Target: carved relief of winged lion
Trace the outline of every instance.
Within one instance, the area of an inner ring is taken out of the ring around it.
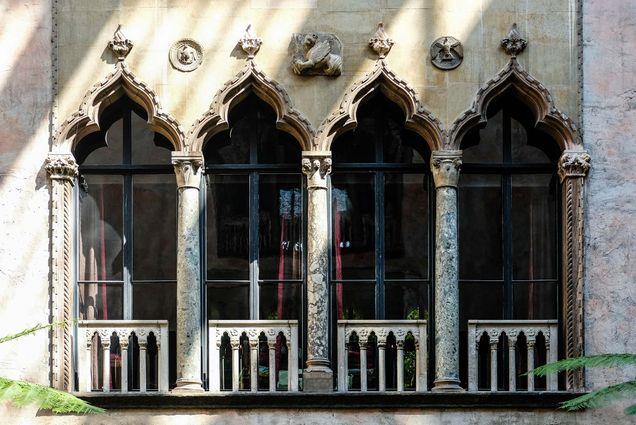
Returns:
[[[293,62],[292,68],[295,73],[299,75],[306,74],[305,70],[321,71],[326,75],[340,75],[342,70],[342,57],[332,52],[332,48],[328,40],[319,40],[318,34],[307,34],[303,41],[303,46],[305,54],[304,61],[300,58],[295,58]]]

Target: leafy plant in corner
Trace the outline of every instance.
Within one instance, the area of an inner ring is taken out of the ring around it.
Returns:
[[[32,404],[36,404],[41,409],[49,410],[55,413],[75,413],[92,414],[105,412],[104,409],[94,406],[70,394],[52,388],[44,385],[35,384],[24,381],[8,379],[4,377],[0,377],[0,400],[7,400],[20,407]],[[21,337],[33,334],[38,331],[45,329],[50,329],[55,327],[69,325],[65,322],[43,325],[39,324],[33,327],[12,335],[0,337],[0,344],[15,340]]]
[[[541,376],[584,367],[588,368],[605,367],[636,366],[636,354],[605,354],[585,356],[563,360],[541,366],[530,371],[526,374]],[[618,399],[636,396],[636,379],[604,387],[562,403],[561,408],[568,410],[577,410],[587,408],[594,408],[604,406]],[[632,415],[636,414],[636,404],[632,404],[624,410],[626,415]]]

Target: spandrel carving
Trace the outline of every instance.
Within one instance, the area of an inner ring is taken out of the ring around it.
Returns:
[[[430,51],[431,60],[434,66],[443,70],[451,70],[458,67],[463,60],[463,48],[461,42],[452,36],[444,36],[437,39],[432,43]]]
[[[295,33],[292,38],[292,48],[293,52],[292,65],[293,72],[299,75],[319,75],[336,76],[341,74],[343,62],[342,57],[342,43],[334,34],[314,32],[316,33]]]

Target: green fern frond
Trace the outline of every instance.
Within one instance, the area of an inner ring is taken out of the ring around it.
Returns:
[[[561,408],[568,410],[577,410],[587,408],[593,408],[603,406],[619,398],[625,397],[636,393],[636,380],[633,380],[605,387],[565,402],[561,404]]]
[[[623,353],[625,354],[605,354],[585,356],[562,360],[539,367],[532,370],[528,371],[526,375],[544,376],[548,374],[557,373],[566,370],[574,369],[582,367],[611,367],[629,365],[636,365],[636,354]]]
[[[36,404],[39,408],[49,410],[55,413],[81,413],[92,414],[105,412],[104,409],[94,406],[70,394],[42,385],[0,377],[0,400],[8,400],[20,407],[30,404]]]
[[[624,412],[626,416],[627,415],[635,415],[636,413],[636,404],[635,404],[626,408]]]
[[[38,331],[44,329],[49,329],[57,327],[65,326],[73,321],[63,321],[61,322],[54,322],[50,324],[38,324],[31,328],[23,330],[16,334],[0,337],[0,343],[3,343],[14,340],[27,335],[33,334]]]

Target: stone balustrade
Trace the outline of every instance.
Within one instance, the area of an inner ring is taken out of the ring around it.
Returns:
[[[480,370],[479,355],[479,348],[483,337],[487,336],[490,349],[489,359],[490,379],[490,391],[494,392],[499,391],[498,384],[498,350],[505,350],[500,341],[507,341],[508,353],[508,391],[518,391],[517,377],[522,374],[540,365],[535,363],[535,354],[539,348],[544,349],[546,362],[553,362],[557,360],[558,354],[558,322],[554,320],[468,320],[468,370],[469,376],[468,391],[478,391],[478,375],[487,376],[487,371]],[[518,364],[517,353],[522,349],[527,352],[527,370],[518,370]],[[547,391],[558,391],[558,380],[556,375],[549,375],[546,379]],[[528,375],[527,384],[527,391],[535,391],[535,377]],[[540,334],[544,337],[542,347],[537,347],[537,338]]]
[[[298,380],[299,371],[298,366],[298,322],[294,320],[211,320],[209,324],[209,338],[208,342],[210,354],[210,392],[217,392],[225,390],[255,392],[261,390],[270,391],[285,390],[296,393],[299,389]],[[262,359],[261,352],[266,352],[266,359]],[[266,379],[266,386],[259,385],[259,379],[262,383]],[[287,368],[282,367],[287,363]]]
[[[143,393],[150,391],[168,392],[168,322],[164,320],[87,320],[78,322],[79,358],[80,391],[126,392],[135,391]]]
[[[376,390],[381,392],[391,390],[401,392],[412,388],[417,392],[423,392],[427,390],[427,353],[426,343],[427,331],[425,320],[339,320],[337,332],[338,374],[338,392],[345,392],[354,390],[353,380],[359,378],[359,390],[363,392]],[[369,364],[368,354],[373,349],[377,356],[373,364]],[[414,386],[405,384],[405,379],[407,374],[411,376],[414,381]],[[377,379],[377,384],[372,389],[369,384],[369,376]],[[405,347],[412,343],[412,349],[405,354]],[[389,378],[395,382],[395,386],[388,382]],[[396,352],[386,353],[394,348]],[[352,364],[354,360],[359,366]]]

